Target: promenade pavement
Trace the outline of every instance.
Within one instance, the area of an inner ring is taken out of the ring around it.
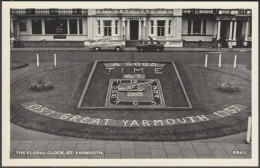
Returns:
[[[40,48],[11,48],[11,51],[43,51],[48,50],[46,51],[57,50],[69,50],[74,51],[72,50],[81,51],[91,52],[88,47],[42,47]],[[219,51],[218,48],[194,48],[176,47],[165,47],[164,52],[188,52],[186,51],[195,52],[214,52]],[[219,50],[225,52],[230,51],[236,51],[247,52],[251,51],[251,48],[231,48],[233,49],[226,48],[222,48]],[[126,51],[138,51],[136,47],[127,47],[123,50]]]
[[[14,159],[23,158],[71,158],[94,159],[132,159],[136,158],[141,159],[163,159],[186,158],[206,158],[210,159],[229,158],[240,158],[242,159],[251,158],[251,144],[246,143],[246,132],[234,135],[223,137],[190,141],[167,142],[141,141],[120,141],[104,140],[86,139],[54,135],[26,129],[11,123],[11,142],[10,157]],[[30,154],[26,152],[30,150]]]

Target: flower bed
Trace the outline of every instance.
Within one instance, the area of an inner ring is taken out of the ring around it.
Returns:
[[[32,86],[31,86],[30,90],[35,91],[48,91],[53,89],[55,88],[51,85],[51,81],[47,79],[40,79],[38,80],[33,82]]]
[[[239,92],[240,88],[239,90],[239,87],[231,82],[223,82],[220,84],[218,84],[218,88],[217,89],[222,92],[227,93],[235,93]]]

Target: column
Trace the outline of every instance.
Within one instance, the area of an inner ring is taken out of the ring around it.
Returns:
[[[70,30],[69,19],[67,19],[67,30],[68,34],[70,34]]]
[[[229,36],[229,40],[232,40],[232,31],[233,21],[231,19],[230,23],[230,27]]]
[[[41,19],[42,23],[42,34],[45,35],[45,23],[44,19]]]
[[[112,38],[112,40],[115,35],[115,20],[112,20],[111,25],[111,29],[112,33],[111,31]]]
[[[127,20],[127,40],[130,40],[130,20]]]
[[[11,29],[10,32],[14,37],[14,31],[13,20],[11,20],[11,21],[10,25],[11,23],[10,28]]]
[[[237,21],[235,19],[234,23],[234,27],[233,36],[233,41],[236,41],[236,35],[237,25]]]
[[[169,20],[165,20],[165,24],[164,27],[165,25],[164,33],[165,39],[166,41],[166,37],[168,36],[168,28]]]
[[[214,23],[214,38],[217,38],[217,25],[218,25],[216,20]]]
[[[200,34],[203,35],[203,19],[201,19],[201,27]]]
[[[191,35],[193,35],[193,20],[191,20]]]
[[[122,22],[122,32],[121,32],[123,40],[125,40],[125,19],[123,19]]]
[[[139,36],[138,34],[138,40],[141,40],[142,36],[141,38],[141,20],[139,20],[138,28],[139,28],[138,32]]]
[[[157,20],[154,20],[154,34],[156,37],[155,38],[157,38]],[[155,40],[157,39],[153,39]]]
[[[100,32],[101,36],[104,36],[104,22],[101,18],[100,20]]]
[[[142,39],[146,40],[147,35],[146,31],[147,33],[146,20],[145,18],[144,21],[144,28],[143,29],[144,33],[143,34],[144,38]]]
[[[246,24],[245,37],[245,41],[248,41],[248,33],[249,21],[247,19]]]
[[[221,26],[221,22],[222,21],[218,20],[218,26],[217,37],[217,41],[220,37],[220,32]]]
[[[79,35],[80,34],[79,29],[80,31],[79,26],[80,26],[79,23],[79,19],[77,19],[77,34]]]

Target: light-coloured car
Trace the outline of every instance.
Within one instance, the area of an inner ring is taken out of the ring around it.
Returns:
[[[119,41],[112,41],[108,39],[100,39],[94,42],[90,43],[89,49],[93,51],[110,50],[119,51],[123,51],[125,47],[125,42],[123,41],[117,42]]]

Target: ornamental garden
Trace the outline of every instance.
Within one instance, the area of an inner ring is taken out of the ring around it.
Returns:
[[[167,141],[188,140],[218,137],[238,133],[247,130],[247,119],[251,114],[251,78],[247,75],[252,72],[244,66],[240,66],[235,69],[229,66],[223,65],[221,69],[215,65],[206,67],[196,64],[187,64],[180,61],[163,60],[126,60],[122,61],[100,60],[83,63],[61,63],[56,66],[46,64],[39,67],[32,65],[11,71],[11,76],[19,70],[23,72],[11,82],[11,122],[26,128],[59,135],[87,138],[118,140],[153,140]]]

